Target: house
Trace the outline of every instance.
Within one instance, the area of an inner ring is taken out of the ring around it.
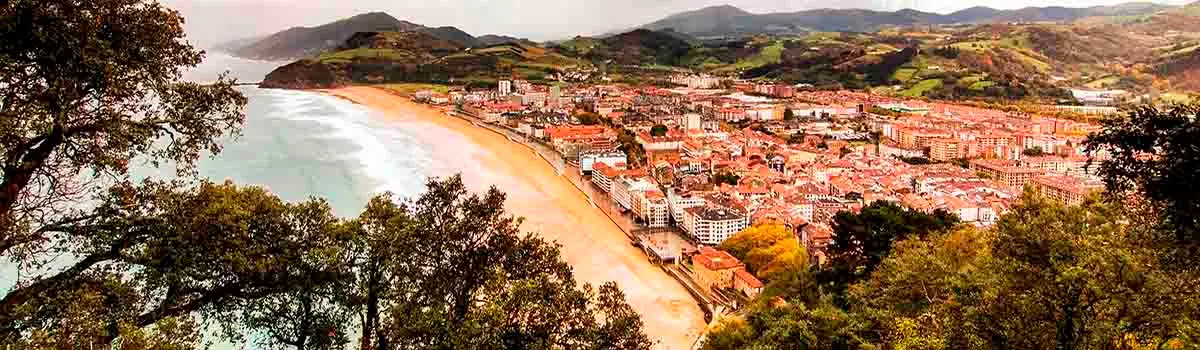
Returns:
[[[734,289],[740,291],[750,298],[757,296],[762,291],[763,283],[747,271],[744,264],[735,257],[726,252],[705,246],[701,246],[697,254],[692,257],[693,267],[693,277],[699,286],[708,290]]]

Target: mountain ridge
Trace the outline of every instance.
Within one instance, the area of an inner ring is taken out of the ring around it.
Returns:
[[[853,32],[872,32],[888,26],[931,24],[974,24],[992,22],[1024,22],[1071,21],[1088,17],[1150,14],[1174,7],[1146,2],[1132,2],[1115,5],[1074,8],[1056,6],[1044,7],[1028,7],[1010,10],[1001,10],[980,5],[945,14],[941,14],[910,9],[894,11],[883,11],[864,9],[838,9],[826,8],[797,11],[755,14],[731,5],[720,5],[676,13],[636,28],[653,30],[672,29],[693,36],[724,36],[763,33],[774,33],[818,31]]]

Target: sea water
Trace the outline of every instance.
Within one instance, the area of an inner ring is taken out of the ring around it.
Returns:
[[[329,201],[336,214],[346,217],[357,215],[371,196],[387,191],[402,197],[411,197],[420,193],[432,169],[437,167],[428,146],[419,140],[412,125],[391,122],[367,108],[339,98],[315,92],[271,89],[244,86],[237,88],[249,99],[246,108],[246,123],[239,136],[226,138],[222,153],[201,160],[198,164],[199,175],[212,181],[232,180],[237,184],[263,186],[286,201],[298,201],[318,196]],[[186,74],[185,78],[195,81],[207,81],[226,71],[240,81],[259,82],[267,71],[282,63],[245,60],[223,55],[211,55],[204,64]]]

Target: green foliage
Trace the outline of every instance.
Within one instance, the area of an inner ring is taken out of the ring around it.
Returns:
[[[598,114],[586,112],[575,114],[575,118],[583,125],[596,125],[601,123],[601,118]]]
[[[975,349],[979,348],[1066,349],[1097,348],[1139,349],[1192,348],[1200,332],[1200,301],[1192,294],[1200,278],[1194,270],[1181,270],[1159,257],[1161,247],[1143,238],[1156,224],[1141,219],[1141,209],[1092,197],[1079,206],[1066,206],[1031,190],[992,228],[958,226],[950,231],[910,237],[897,242],[870,276],[851,285],[842,307],[823,289],[806,284],[803,278],[784,278],[769,285],[770,301],[761,300],[740,316],[728,319],[710,334],[706,349],[788,348],[798,344],[801,348],[926,349]],[[814,289],[824,295],[813,298]]]
[[[762,47],[757,55],[743,60],[740,60],[733,66],[737,69],[742,70],[760,67],[770,64],[779,63],[784,49],[783,43],[777,41],[766,46]]]
[[[737,186],[740,180],[740,176],[731,172],[727,171],[723,171],[713,174],[712,182],[717,185],[722,184],[727,184],[731,186]]]
[[[735,317],[724,321],[711,332],[703,345],[703,349],[712,350],[739,349],[836,349],[861,348],[866,345],[859,335],[862,324],[851,315],[826,301],[810,307],[803,304],[789,303],[777,306],[756,306],[750,314],[744,317]]]
[[[3,176],[0,186],[0,254],[12,253],[13,248],[26,252],[41,250],[52,239],[37,229],[46,223],[40,219],[63,215],[63,199],[98,189],[99,183],[76,183],[77,175],[86,169],[95,172],[95,178],[125,178],[132,155],[141,154],[146,162],[175,162],[184,173],[194,171],[194,162],[202,153],[220,151],[217,139],[233,132],[245,121],[240,109],[247,101],[232,86],[232,80],[223,78],[210,85],[179,82],[183,70],[198,64],[204,55],[185,43],[179,15],[157,3],[123,0],[73,1],[6,1],[0,9],[0,49],[0,143],[0,164]],[[170,137],[171,143],[154,142]]]
[[[956,215],[940,209],[930,213],[903,207],[893,202],[877,201],[862,209],[859,213],[839,212],[833,219],[834,238],[828,248],[830,259],[830,268],[822,273],[822,281],[840,290],[853,283],[869,276],[891,251],[893,243],[909,237],[924,237],[932,233],[946,230],[958,224],[959,220]]]
[[[386,49],[359,48],[348,50],[327,52],[316,57],[315,60],[322,63],[348,63],[360,60],[377,60],[403,62],[408,62],[418,58],[410,53],[402,50]]]
[[[623,128],[619,131],[617,140],[619,145],[617,149],[628,155],[628,157],[631,163],[637,165],[644,165],[646,161],[645,159],[646,155],[643,147],[636,139],[636,135],[628,129]]]
[[[1101,162],[1099,173],[1105,178],[1107,190],[1117,198],[1134,192],[1151,201],[1164,229],[1170,233],[1184,251],[1193,256],[1200,254],[1200,175],[1194,170],[1200,167],[1200,122],[1197,116],[1200,112],[1200,105],[1176,105],[1163,109],[1147,106],[1137,107],[1121,115],[1103,121],[1104,130],[1091,136],[1087,142],[1089,151],[1108,150],[1112,158]]]
[[[1022,154],[1026,156],[1035,157],[1039,157],[1045,155],[1045,153],[1043,149],[1039,146],[1034,147],[1023,150]]]
[[[898,93],[902,96],[911,97],[918,97],[923,96],[928,92],[941,87],[943,83],[941,79],[925,79],[905,90]]]
[[[430,346],[436,348],[525,348],[533,346],[559,347],[569,344],[622,348],[649,348],[649,341],[641,331],[641,319],[624,301],[624,295],[611,283],[594,290],[589,286],[577,287],[569,266],[561,257],[557,246],[532,235],[519,232],[520,220],[504,213],[504,195],[494,188],[481,196],[468,193],[460,177],[428,182],[429,191],[416,200],[397,206],[389,196],[376,198],[358,220],[367,239],[356,251],[368,268],[360,271],[359,281],[369,282],[367,288],[353,299],[364,301],[363,309],[368,310],[362,333],[381,348],[406,348]]]
[[[650,135],[655,137],[659,137],[664,136],[666,135],[668,131],[668,127],[664,125],[660,124],[656,125],[655,125],[651,128]]]

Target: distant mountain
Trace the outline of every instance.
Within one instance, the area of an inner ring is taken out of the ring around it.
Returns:
[[[486,46],[482,42],[470,34],[452,26],[443,26],[445,27],[427,28],[420,29],[420,30],[435,37],[455,42],[466,47]]]
[[[397,19],[385,13],[379,12],[371,12],[315,27],[296,27],[267,36],[229,41],[215,46],[216,49],[246,58],[276,60],[288,60],[309,57],[335,48],[356,33],[363,32],[390,32],[419,31],[440,39],[451,41],[465,47],[484,47],[506,43],[520,43],[532,46],[538,45],[530,40],[500,35],[486,35],[478,38],[454,26],[430,27]]]
[[[656,65],[678,65],[682,57],[688,54],[691,49],[691,44],[685,34],[669,30],[656,31],[645,29],[639,29],[602,38],[583,37],[581,36],[554,44],[553,48],[569,56],[580,57],[595,61],[627,66]]]
[[[985,7],[974,7],[943,15],[908,9],[892,12],[855,9],[822,9],[783,13],[754,14],[729,5],[710,7],[673,15],[641,27],[645,29],[656,30],[670,29],[695,36],[704,37],[762,33],[795,33],[809,31],[870,32],[889,26],[899,26],[925,24],[964,24],[968,23],[1068,21],[1095,16],[1125,16],[1155,13],[1172,7],[1151,3],[1140,2],[1109,6],[1100,6],[1084,8],[1048,7],[1030,7],[1013,10],[1001,10]]]
[[[362,32],[354,34],[342,44],[320,54],[307,57],[278,68],[266,76],[261,86],[267,88],[293,88],[297,89],[330,88],[360,84],[379,84],[409,82],[423,82],[444,83],[454,81],[481,86],[490,86],[500,79],[519,78],[537,80],[578,67],[591,65],[585,61],[565,56],[535,45],[526,45],[518,41],[470,48],[456,41],[433,35],[456,36],[465,41],[461,33],[452,27],[438,30],[422,29],[398,32]]]
[[[513,37],[509,36],[489,34],[475,38],[479,41],[481,46],[490,46],[509,43],[518,43],[530,46],[537,46],[536,42],[526,39]]]
[[[456,42],[439,38],[420,30],[399,32],[362,32],[356,33],[339,45],[319,55],[306,58],[278,68],[265,77],[261,87],[274,88],[327,88],[341,86],[353,81],[366,83],[376,79],[383,81],[394,75],[402,75],[415,73],[403,69],[435,60],[444,56],[461,51],[464,47]],[[380,66],[392,67],[387,70],[379,71]]]
[[[235,55],[248,58],[277,60],[284,59],[293,59],[310,56],[336,47],[344,42],[348,38],[359,32],[382,32],[415,30],[424,28],[423,26],[409,22],[399,20],[385,13],[379,12],[373,12],[352,17],[316,27],[295,27],[269,36],[254,43],[232,50]]]

